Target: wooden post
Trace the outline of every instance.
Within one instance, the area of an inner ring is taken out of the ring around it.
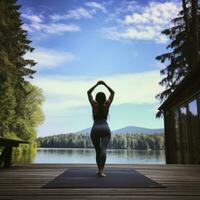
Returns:
[[[4,168],[9,168],[11,164],[12,154],[12,146],[10,145],[6,146],[5,145],[4,152]]]
[[[1,165],[1,163],[3,162],[3,159],[4,159],[4,148],[0,156],[0,165]],[[5,148],[5,147],[4,147]]]

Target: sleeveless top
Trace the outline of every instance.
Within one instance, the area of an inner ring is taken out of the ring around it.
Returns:
[[[98,109],[98,103],[96,107],[95,105],[92,109],[93,111],[93,119],[96,120],[107,120],[108,110],[109,112],[109,107],[104,106],[104,112],[99,112]]]

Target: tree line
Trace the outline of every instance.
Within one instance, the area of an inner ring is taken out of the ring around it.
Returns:
[[[154,150],[163,150],[164,148],[164,135],[162,134],[135,134],[128,133],[124,134],[113,134],[109,143],[108,148],[113,149],[128,149],[147,150],[151,149]],[[70,133],[68,134],[62,134],[50,136],[43,137],[39,137],[37,140],[38,147],[55,148],[91,148],[95,147],[93,145],[89,134],[80,134]]]

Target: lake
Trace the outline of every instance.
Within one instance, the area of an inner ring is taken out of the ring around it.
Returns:
[[[85,149],[63,148],[38,148],[36,153],[28,162],[31,163],[96,163],[95,158],[95,150],[93,149]],[[165,151],[153,150],[148,151],[144,150],[134,150],[114,149],[108,149],[107,152],[107,158],[106,163],[131,164],[165,164]],[[27,162],[26,160],[26,159],[21,159],[16,162],[20,163]]]

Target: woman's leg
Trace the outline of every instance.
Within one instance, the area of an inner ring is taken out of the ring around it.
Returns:
[[[99,159],[100,161],[99,162],[100,170],[102,173],[105,165],[106,159],[106,153],[107,147],[109,143],[111,136],[111,134],[104,136],[101,137],[100,146],[100,157]]]
[[[96,161],[99,171],[100,171],[99,163],[100,161],[100,138],[97,134],[93,133],[91,135],[91,139],[93,144],[95,148],[96,154]]]

